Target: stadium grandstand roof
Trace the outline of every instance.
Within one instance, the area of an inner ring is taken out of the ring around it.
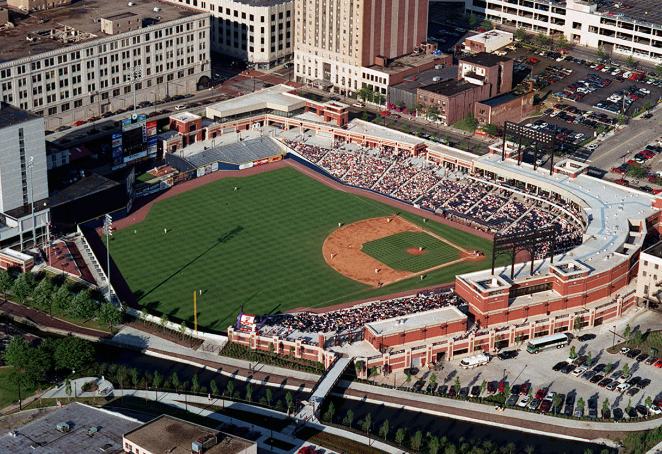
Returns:
[[[241,164],[258,160],[282,154],[281,147],[271,138],[265,137],[248,140],[244,140],[233,143],[219,145],[207,148],[211,141],[198,142],[186,148],[187,155],[183,158],[190,163],[194,168],[205,166],[218,161],[235,164]]]
[[[365,325],[377,335],[387,335],[421,328],[432,325],[438,325],[455,321],[465,320],[468,317],[454,306],[450,306],[442,308],[418,313],[410,315],[401,316],[367,324]]]

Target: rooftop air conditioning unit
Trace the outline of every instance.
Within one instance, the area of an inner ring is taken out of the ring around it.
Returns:
[[[154,7],[153,10],[155,12],[157,12],[161,10],[160,8],[156,7]]]
[[[135,3],[131,2],[129,2],[128,5],[130,7],[135,6]]]
[[[442,65],[435,65],[435,69],[438,70],[443,69],[444,66]]]
[[[441,77],[437,76],[436,76],[432,78],[432,81],[435,82],[439,82],[441,79]]]

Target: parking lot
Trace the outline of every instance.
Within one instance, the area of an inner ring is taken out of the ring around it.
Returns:
[[[510,390],[523,385],[531,387],[533,395],[527,401],[533,400],[537,391],[544,388],[547,393],[564,394],[563,406],[552,411],[574,415],[577,401],[581,398],[585,403],[584,416],[588,416],[589,406],[593,405],[597,418],[601,417],[604,400],[608,398],[611,418],[616,407],[624,413],[629,404],[636,413],[636,405],[645,405],[648,395],[653,400],[662,398],[662,360],[657,366],[617,353],[612,355],[606,351],[619,338],[610,332],[614,328],[613,324],[575,333],[571,344],[579,356],[591,354],[592,364],[582,374],[595,368],[610,367],[610,373],[602,371],[595,374],[608,378],[616,371],[622,371],[624,364],[628,365],[632,379],[639,376],[639,380],[650,380],[649,384],[630,386],[632,395],[607,389],[605,381],[602,386],[588,380],[593,377],[573,376],[574,366],[565,372],[552,370],[553,366],[569,359],[570,346],[558,349],[554,348],[535,354],[526,353],[526,342],[516,347],[505,349],[518,351],[516,358],[502,360],[494,356],[489,364],[466,370],[459,367],[459,361],[443,362],[441,371],[420,370],[410,383],[398,380],[404,387],[417,386],[425,390],[432,374],[436,375],[437,393],[441,390],[443,395],[452,394],[456,378],[460,381],[461,387],[467,395],[473,387],[480,386],[483,381],[492,382],[498,393],[499,382],[505,382]],[[641,309],[629,320],[617,321],[616,333],[621,334],[628,321],[633,331],[638,328],[644,331],[661,329],[659,314]],[[581,342],[578,338],[586,334],[594,334],[595,338]],[[518,393],[517,402],[522,403],[526,396]],[[565,405],[569,395],[572,404]],[[488,396],[487,389],[480,397]],[[662,351],[657,355],[662,358]],[[625,413],[624,419],[630,417]]]

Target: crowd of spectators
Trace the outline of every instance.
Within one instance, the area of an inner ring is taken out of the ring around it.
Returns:
[[[344,309],[317,314],[308,312],[302,312],[267,321],[267,331],[273,331],[274,327],[287,330],[288,334],[295,331],[302,333],[329,333],[333,332],[339,334],[363,329],[364,325],[374,322],[417,313],[459,304],[457,294],[452,290],[447,291],[423,293],[413,296],[406,297],[383,301],[368,303]]]
[[[579,218],[580,208],[557,195],[546,192],[535,187],[519,183],[454,173],[441,177],[441,169],[437,167],[425,168],[413,160],[409,151],[397,151],[388,145],[378,149],[362,148],[351,152],[344,143],[337,143],[335,148],[326,148],[290,140],[286,140],[287,145],[337,178],[349,184],[377,191],[433,211],[441,211],[447,218],[471,225],[478,229],[495,233],[537,229],[549,225],[555,225],[557,230],[556,254],[581,244],[582,233],[576,222],[570,222],[568,214],[557,208],[562,208]]]

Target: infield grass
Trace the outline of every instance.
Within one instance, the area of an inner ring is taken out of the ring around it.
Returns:
[[[439,265],[459,259],[461,255],[461,251],[425,232],[406,231],[375,240],[363,244],[361,251],[397,271],[406,271],[417,272],[432,268]],[[407,250],[411,248],[418,248],[423,247],[423,253],[419,255],[410,254]]]
[[[418,277],[375,289],[345,277],[327,265],[322,255],[323,242],[341,223],[348,224],[364,219],[394,214],[395,208],[367,198],[332,189],[292,168],[287,167],[244,178],[224,178],[154,204],[144,221],[118,231],[111,237],[110,253],[136,298],[152,314],[167,313],[171,321],[185,320],[190,327],[193,321],[193,292],[203,290],[197,299],[199,327],[213,331],[224,330],[235,321],[242,305],[246,313],[262,315],[304,306],[320,307],[453,281],[456,274],[483,269],[490,263],[491,242],[445,225],[429,221],[423,224],[421,216],[402,212],[404,218],[464,248],[483,250],[488,256],[484,262],[463,262],[428,273],[423,281]]]

